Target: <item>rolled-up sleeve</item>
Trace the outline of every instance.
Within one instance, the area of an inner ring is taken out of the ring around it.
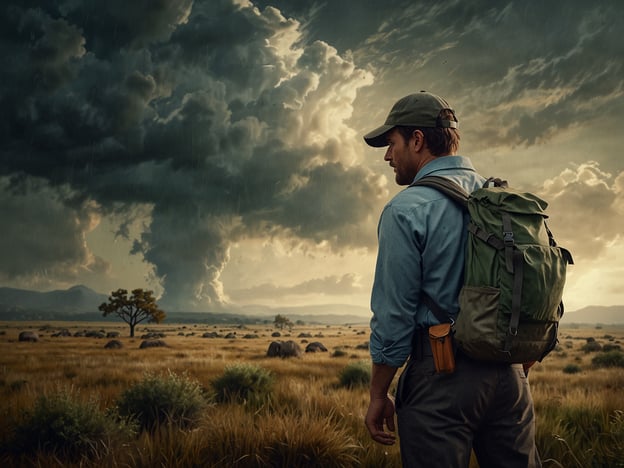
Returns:
[[[421,287],[422,258],[420,245],[418,240],[422,227],[416,225],[415,217],[410,215],[409,210],[393,205],[388,205],[382,213],[378,228],[379,247],[371,299],[371,307],[373,314],[371,321],[370,353],[373,362],[398,367],[404,364],[411,352],[411,345]]]

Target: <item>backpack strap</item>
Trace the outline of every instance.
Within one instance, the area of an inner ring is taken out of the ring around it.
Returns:
[[[447,178],[439,176],[427,176],[423,178],[415,181],[409,186],[427,186],[438,190],[449,197],[452,200],[462,207],[466,209],[469,195],[463,187],[451,180]]]
[[[453,323],[454,321],[429,295],[422,290],[420,297],[421,302],[429,308],[436,318],[440,323]]]
[[[455,182],[447,178],[439,176],[426,176],[413,182],[410,186],[425,186],[433,188],[443,193],[462,208],[467,210],[469,194],[464,188]],[[505,242],[495,237],[493,233],[488,233],[470,221],[468,226],[468,230],[479,239],[498,250],[508,247]],[[429,308],[440,323],[453,322],[452,318],[425,292],[421,292],[420,301]],[[519,319],[519,308],[522,280],[522,276],[515,275],[515,281],[520,289],[514,288],[514,294],[518,291],[518,304],[514,330],[516,335]],[[489,177],[484,184],[484,187],[489,187],[491,183],[494,187],[507,187],[507,182],[503,180]],[[511,255],[513,248],[513,233],[511,233],[511,246],[506,252],[509,256],[507,263],[507,267],[512,273],[514,270],[513,259]],[[521,269],[522,257],[518,259],[520,267],[516,269]],[[511,224],[509,221],[509,227],[508,231],[511,232]],[[512,325],[514,317],[512,313]]]
[[[514,249],[512,254],[512,268],[510,271],[513,275],[512,297],[510,323],[506,335],[505,344],[503,350],[506,353],[510,355],[511,351],[512,342],[514,338],[518,333],[522,297],[523,275],[523,266],[524,264],[523,255],[519,250]]]
[[[409,186],[425,186],[433,188],[443,193],[462,208],[467,210],[467,202],[470,195],[460,185],[447,178],[439,176],[427,176],[414,182]],[[443,310],[427,293],[421,292],[420,301],[428,307],[440,323],[444,323],[453,322],[448,313]]]
[[[461,207],[467,209],[469,194],[465,189],[455,182],[447,178],[439,176],[427,176],[412,183],[409,187],[416,186],[427,186],[436,189],[446,195]],[[485,231],[471,222],[468,226],[468,230],[479,239],[489,244],[496,249],[500,250],[504,248],[504,244],[501,240],[497,238],[491,233]],[[497,187],[507,187],[507,182],[499,179],[489,178],[485,182],[484,187],[488,187],[490,183]]]
[[[467,204],[469,196],[468,192],[458,184],[447,178],[439,176],[427,176],[412,183],[410,186],[425,186],[433,188],[441,192],[462,208],[467,210]],[[444,311],[426,292],[421,292],[420,301],[426,305],[440,323],[444,323],[453,322],[453,320],[446,311]]]

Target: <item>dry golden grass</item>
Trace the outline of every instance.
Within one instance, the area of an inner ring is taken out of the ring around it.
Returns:
[[[18,421],[22,411],[31,407],[38,397],[65,388],[77,389],[84,398],[96,396],[103,410],[112,407],[123,391],[141,379],[146,373],[161,374],[170,371],[196,380],[206,388],[232,363],[251,363],[273,372],[276,382],[271,401],[260,410],[233,404],[210,405],[198,427],[191,431],[165,427],[153,434],[143,433],[130,447],[112,447],[95,459],[79,462],[80,466],[346,466],[391,467],[400,465],[398,447],[383,447],[371,442],[363,423],[368,401],[367,388],[347,389],[338,386],[340,372],[350,363],[369,359],[368,350],[357,348],[368,341],[368,326],[298,326],[278,339],[271,336],[274,330],[270,325],[241,328],[230,326],[162,324],[139,328],[134,339],[128,338],[128,326],[115,323],[29,323],[6,322],[0,324],[0,414],[5,421]],[[581,349],[589,336],[603,344],[624,345],[624,328],[605,328],[599,329],[562,329],[559,348],[531,370],[530,380],[538,416],[538,444],[546,466],[600,466],[593,461],[608,459],[609,453],[596,457],[596,450],[623,450],[621,441],[614,449],[611,439],[592,442],[576,426],[592,424],[601,432],[610,427],[612,437],[624,436],[624,417],[618,422],[617,417],[624,409],[624,368],[596,369],[590,364],[595,353],[586,353]],[[282,359],[265,357],[270,341],[292,339],[304,349],[306,345],[298,335],[305,332],[312,335],[307,342],[320,341],[330,350],[325,353],[306,353],[300,358]],[[119,331],[123,349],[103,349],[109,338],[55,337],[50,336],[64,327],[72,333],[83,330]],[[69,466],[66,460],[52,460],[39,453],[14,460],[5,456],[2,462],[36,466],[46,460],[46,466]],[[146,329],[165,334],[166,348],[138,349]],[[36,331],[41,339],[36,343],[18,342],[18,334],[24,330]],[[237,339],[203,338],[202,333],[214,331],[222,335],[235,331]],[[9,424],[0,430],[0,441],[6,441],[10,435]],[[571,375],[563,370],[572,363],[581,371]],[[243,338],[248,333],[258,338]]]

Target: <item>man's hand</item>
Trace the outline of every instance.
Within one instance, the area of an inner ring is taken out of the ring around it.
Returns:
[[[372,397],[368,409],[365,419],[366,426],[370,433],[373,440],[381,444],[388,445],[393,445],[396,441],[396,435],[384,431],[384,422],[389,431],[395,432],[395,425],[394,418],[395,408],[394,401],[387,395],[383,397]]]

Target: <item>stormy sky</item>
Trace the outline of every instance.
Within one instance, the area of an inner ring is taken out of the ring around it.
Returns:
[[[577,264],[571,268],[565,298],[569,311],[589,305],[624,304],[623,272],[624,163],[620,154],[624,136],[619,127],[624,111],[624,46],[620,33],[624,11],[622,2],[453,0],[438,2],[406,0],[272,0],[7,1],[0,8],[0,217],[4,221],[0,243],[0,285],[45,291],[84,284],[99,292],[140,287],[155,290],[165,310],[208,311],[254,304],[277,306],[344,304],[368,307],[376,249],[376,225],[383,205],[397,190],[391,170],[383,161],[383,151],[366,147],[361,135],[382,123],[393,102],[402,96],[424,89],[446,97],[457,111],[462,138],[459,154],[470,156],[480,173],[504,177],[515,187],[536,192],[549,200],[550,225],[558,242],[572,250]]]

